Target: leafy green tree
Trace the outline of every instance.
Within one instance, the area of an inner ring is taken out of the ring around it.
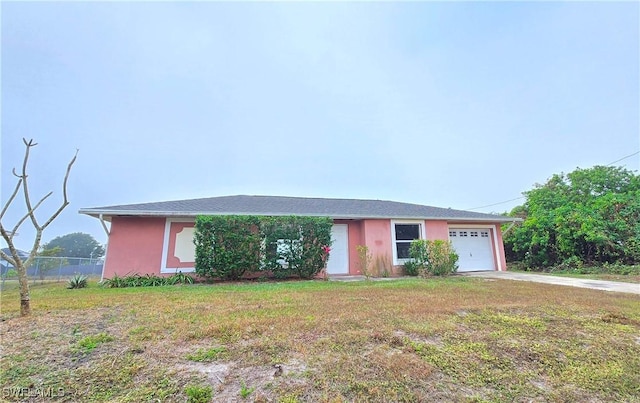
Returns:
[[[509,259],[522,261],[531,267],[547,267],[569,261],[580,261],[588,263],[614,263],[635,264],[640,262],[640,176],[620,167],[597,166],[587,169],[577,169],[570,174],[555,174],[543,185],[536,185],[534,189],[524,193],[526,197],[525,205],[514,208],[510,214],[525,220],[504,236],[506,253]]]
[[[44,249],[51,250],[59,247],[57,256],[73,257],[82,258],[99,258],[104,256],[105,250],[103,246],[89,234],[78,232],[76,232],[54,238],[54,239],[44,245]]]

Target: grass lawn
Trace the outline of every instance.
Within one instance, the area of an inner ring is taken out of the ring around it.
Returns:
[[[23,388],[32,393],[53,394],[58,401],[188,401],[206,401],[211,390],[215,401],[283,402],[400,401],[559,401],[640,401],[640,296],[524,282],[456,277],[432,280],[406,279],[391,281],[346,283],[315,281],[179,286],[148,288],[104,289],[92,283],[88,289],[66,290],[64,282],[32,286],[32,318],[20,318],[17,289],[2,292],[0,381],[4,401],[22,400],[13,394]]]

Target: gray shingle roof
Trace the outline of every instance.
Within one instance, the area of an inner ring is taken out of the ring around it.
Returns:
[[[258,196],[238,195],[195,199],[87,208],[80,209],[79,213],[97,217],[101,214],[107,219],[112,216],[156,216],[193,217],[199,215],[219,215],[226,214],[249,215],[289,215],[326,216],[336,219],[390,218],[395,219],[433,219],[461,221],[510,222],[517,219],[504,216],[390,201],[375,200],[312,198],[272,196]]]

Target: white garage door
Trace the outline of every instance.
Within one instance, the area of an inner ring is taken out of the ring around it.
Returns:
[[[489,229],[479,228],[454,228],[449,230],[449,238],[459,256],[459,265],[458,272],[495,270],[494,258],[492,250]]]
[[[327,273],[332,274],[348,274],[348,225],[344,224],[334,224],[332,228],[332,243],[328,261],[327,262]]]

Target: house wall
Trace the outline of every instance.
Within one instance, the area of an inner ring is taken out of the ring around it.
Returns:
[[[449,240],[449,229],[447,221],[441,221],[425,220],[425,235],[427,240]]]
[[[136,273],[141,274],[158,274],[161,262],[165,225],[165,218],[127,217],[112,217],[110,233],[105,263],[103,270],[103,278],[111,278],[116,273],[120,276]]]
[[[364,241],[363,245],[366,245],[373,259],[371,271],[377,275],[381,275],[383,270],[388,270],[392,274],[398,274],[397,270],[393,266],[393,255],[391,235],[391,221],[387,219],[372,219],[368,220],[363,220],[364,232]],[[359,269],[359,264],[357,264],[358,270],[355,274],[362,274]]]
[[[194,226],[193,221],[188,222],[173,220],[167,227],[167,219],[154,217],[113,217],[103,274],[104,278],[111,278],[116,273],[121,276],[135,273],[142,274],[161,274],[161,267],[164,273],[174,272],[183,268],[193,267],[193,263],[179,260],[176,253],[175,236],[186,227]],[[391,234],[391,219],[370,219],[366,220],[335,220],[336,224],[348,224],[349,275],[360,275],[361,271],[356,245],[366,245],[373,258],[374,269],[382,267],[391,268],[391,275],[402,274],[402,266],[392,266],[393,249]],[[483,225],[492,231],[491,241],[494,254],[496,269],[507,270],[500,224]],[[448,240],[449,223],[445,221],[425,220],[425,237],[430,240],[441,239]],[[477,223],[462,223],[456,222],[455,225],[477,226]],[[170,235],[165,240],[165,234]]]

